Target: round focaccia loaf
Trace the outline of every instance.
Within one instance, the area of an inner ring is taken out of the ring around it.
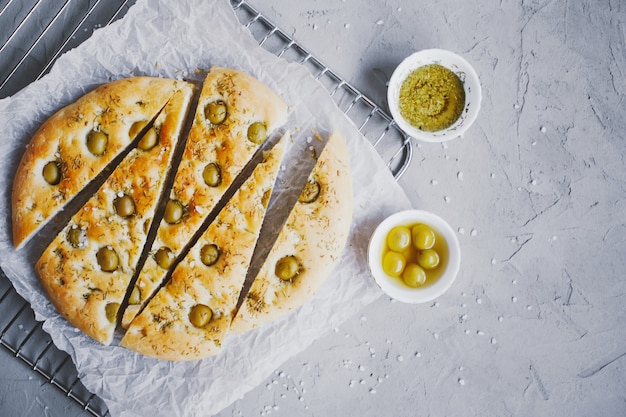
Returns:
[[[168,262],[172,262],[188,243],[249,160],[265,139],[256,142],[249,139],[249,131],[255,123],[263,124],[268,135],[286,122],[288,112],[287,106],[277,94],[258,80],[244,72],[228,68],[212,67],[206,76],[196,110],[192,127],[187,141],[182,160],[178,168],[170,195],[171,202],[182,209],[183,217],[171,224],[164,218],[161,222],[147,259],[141,270],[136,285],[140,300],[126,310],[122,322],[126,328],[132,319],[159,286],[168,273]],[[216,123],[210,122],[213,104],[222,103],[226,112],[223,121]],[[205,171],[209,169],[213,170],[211,177],[217,182],[205,181]]]
[[[57,309],[68,321],[88,335],[103,344],[110,344],[116,327],[118,314],[147,238],[148,231],[160,198],[165,180],[193,92],[191,84],[179,84],[180,89],[169,101],[152,126],[142,138],[138,148],[133,149],[119,164],[99,189],[73,217],[68,225],[58,234],[39,259],[35,269],[46,292]]]
[[[231,324],[231,331],[238,333],[250,330],[277,319],[299,307],[312,297],[329,276],[339,260],[346,243],[352,222],[353,208],[353,196],[348,153],[345,142],[337,131],[331,135],[298,202],[294,207],[244,301]]]
[[[107,83],[88,93],[51,116],[39,129],[28,144],[17,171],[12,189],[12,221],[14,245],[19,248],[70,201],[74,196],[88,184],[121,152],[130,145],[133,139],[129,132],[136,121],[151,121],[185,82],[175,80],[147,77],[133,77]],[[106,137],[106,145],[97,144]]]

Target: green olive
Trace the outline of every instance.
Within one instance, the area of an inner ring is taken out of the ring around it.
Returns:
[[[133,124],[129,130],[129,136],[131,140],[134,140],[148,124],[149,122],[145,120],[141,120],[143,121],[138,121],[134,123]]]
[[[221,100],[217,100],[206,105],[205,108],[205,116],[211,123],[216,125],[224,122],[227,117],[227,106],[225,102]]]
[[[84,246],[86,242],[86,235],[85,230],[76,225],[72,225],[67,232],[67,239],[70,244],[71,245],[76,248],[79,248]]]
[[[184,212],[183,208],[182,203],[176,200],[169,200],[166,206],[164,216],[164,220],[169,224],[175,224],[181,221]]]
[[[402,277],[405,284],[411,287],[418,287],[424,285],[426,281],[426,273],[423,268],[416,264],[410,262],[405,268],[402,274]]]
[[[276,263],[275,270],[275,274],[282,280],[288,281],[292,279],[297,276],[300,272],[301,267],[298,259],[294,256],[287,256],[282,258]]]
[[[105,312],[106,316],[110,323],[115,323],[120,305],[121,304],[117,303],[113,302],[114,303],[108,303],[105,307]]]
[[[133,198],[128,195],[124,194],[123,196],[116,198],[113,202],[114,207],[115,211],[119,216],[124,217],[128,217],[134,215],[136,210],[135,204]]]
[[[205,166],[203,173],[203,177],[204,181],[208,186],[212,187],[216,187],[220,185],[222,181],[221,170],[218,164],[214,163],[210,163]]]
[[[216,263],[219,258],[220,254],[220,250],[218,246],[214,244],[207,244],[202,247],[200,251],[200,258],[201,262],[207,266],[210,266]]]
[[[139,305],[141,302],[141,293],[140,289],[136,286],[135,286],[132,291],[129,298],[128,303],[131,305]]]
[[[387,244],[389,248],[393,251],[398,252],[402,252],[410,246],[411,242],[411,232],[409,228],[404,226],[396,226],[390,230],[387,236]]]
[[[391,276],[396,277],[400,276],[403,272],[406,264],[406,260],[402,254],[392,251],[388,251],[383,257],[383,261],[382,266],[385,273]]]
[[[50,161],[43,167],[42,174],[46,182],[51,185],[57,185],[61,182],[62,174],[61,164],[56,161]]]
[[[189,314],[189,319],[192,325],[198,328],[202,328],[206,326],[211,320],[213,316],[213,312],[210,307],[203,304],[196,304],[191,310]]]
[[[416,259],[419,265],[423,268],[428,270],[436,268],[439,264],[439,255],[434,249],[428,249],[418,252]]]
[[[250,141],[256,144],[261,144],[267,137],[267,129],[265,124],[261,122],[255,122],[250,125],[247,132],[247,136]]]
[[[156,263],[162,268],[166,270],[172,267],[173,263],[174,263],[175,257],[170,248],[165,247],[161,247],[155,252],[154,256]]]
[[[307,182],[300,195],[298,201],[306,204],[311,203],[317,200],[320,194],[321,187],[319,182],[311,180]]]
[[[139,141],[137,146],[140,150],[148,151],[156,146],[158,142],[158,135],[154,127],[151,127],[142,137]]]
[[[411,233],[414,247],[419,250],[423,250],[430,249],[434,246],[435,240],[435,234],[433,230],[428,226],[424,224],[417,224],[412,228]]]
[[[96,255],[97,261],[102,271],[107,272],[112,272],[116,270],[119,264],[119,258],[115,250],[108,246],[100,248]]]
[[[93,130],[88,133],[87,138],[87,147],[90,152],[94,155],[99,156],[103,155],[106,151],[107,146],[108,142],[108,138],[106,134],[100,131]]]

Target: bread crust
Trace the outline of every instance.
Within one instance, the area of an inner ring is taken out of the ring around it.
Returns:
[[[192,84],[176,83],[179,89],[169,101],[154,123],[154,127],[158,134],[158,144],[149,150],[133,149],[114,170],[97,192],[72,218],[69,224],[61,231],[47,248],[36,264],[36,271],[50,299],[59,311],[68,321],[88,335],[103,344],[110,344],[116,327],[116,313],[124,298],[146,239],[163,186],[189,105],[193,92]],[[112,272],[103,271],[98,264],[97,253],[103,248],[114,250],[119,259],[119,266]],[[132,215],[123,217],[116,213],[114,201],[123,196],[131,197],[136,211]],[[80,233],[81,238],[70,241],[69,236],[70,231]]]
[[[285,147],[285,138],[269,152],[264,162],[258,165],[251,175],[222,210],[185,257],[176,267],[168,283],[157,292],[140,314],[134,318],[121,342],[122,346],[149,356],[172,361],[188,361],[210,356],[219,352],[228,330],[267,208],[263,203],[266,195],[273,187]],[[205,326],[200,328],[193,325],[190,319],[190,312],[198,303],[207,306],[213,311],[213,319]],[[201,258],[202,247],[209,244],[216,244],[220,251],[220,255],[216,263],[210,266],[203,264]]]
[[[247,129],[253,122],[263,122],[267,127],[267,132],[271,133],[287,121],[287,106],[279,96],[268,87],[245,72],[221,67],[212,67],[206,76],[181,163],[176,174],[170,198],[181,203],[185,209],[185,215],[179,223],[169,224],[162,220],[150,251],[153,255],[161,248],[168,248],[176,258],[208,216],[245,165],[251,158],[260,145],[247,140]],[[141,303],[136,306],[129,306],[124,315],[122,325],[126,327],[164,279],[168,271],[159,266],[152,255],[146,259],[136,283],[141,289]],[[227,105],[228,115],[225,122],[217,125],[210,124],[205,115],[205,106],[217,100],[221,100]],[[210,162],[219,165],[222,179],[218,187],[212,187],[205,185],[202,174],[204,169]]]
[[[348,151],[344,141],[339,132],[333,132],[311,175],[311,179],[318,182],[321,187],[319,197],[312,203],[298,203],[294,207],[244,301],[231,325],[231,332],[240,333],[248,331],[275,320],[298,308],[314,295],[322,284],[328,279],[338,262],[346,244],[352,221],[353,209],[353,196]],[[277,262],[285,256],[295,256],[300,264],[300,273],[289,281],[281,280],[275,272]]]

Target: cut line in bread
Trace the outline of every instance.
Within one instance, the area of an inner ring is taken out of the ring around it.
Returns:
[[[111,82],[98,87],[57,112],[42,124],[29,143],[17,169],[12,191],[12,222],[14,247],[20,248],[62,209],[121,153],[131,145],[134,138],[132,129],[136,122],[152,120],[178,90],[187,83],[181,81],[151,77],[132,77]]]
[[[284,139],[267,153],[266,159],[256,167],[251,175],[235,193],[174,270],[170,279],[150,300],[145,307],[131,322],[120,344],[145,355],[162,359],[180,361],[200,359],[218,353],[226,336],[242,284],[245,277],[266,211],[267,201],[273,187],[283,154],[286,140]]]
[[[143,247],[163,189],[164,180],[168,172],[193,91],[191,84],[178,83],[179,89],[170,100],[153,124],[140,139],[137,147],[131,150],[111,174],[100,188],[72,218],[69,223],[46,249],[36,265],[36,271],[45,290],[58,311],[72,324],[99,342],[110,345],[116,328],[118,312],[127,290]]]
[[[259,81],[244,72],[220,67],[212,67],[205,78],[193,123],[182,158],[177,170],[164,217],[160,222],[155,238],[139,274],[135,285],[141,296],[137,304],[129,305],[123,316],[122,324],[125,328],[162,283],[175,261],[219,202],[232,183],[268,136],[287,121],[287,106],[277,94]]]

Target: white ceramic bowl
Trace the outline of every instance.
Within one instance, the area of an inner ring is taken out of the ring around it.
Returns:
[[[477,117],[481,104],[482,96],[479,78],[471,65],[462,57],[452,52],[440,49],[427,49],[415,53],[403,60],[393,73],[389,83],[387,94],[390,111],[394,120],[403,131],[416,139],[427,142],[443,142],[460,136],[470,127]],[[466,97],[464,109],[459,119],[452,125],[445,129],[433,132],[423,131],[413,126],[401,116],[398,103],[401,85],[404,81],[415,69],[430,64],[439,64],[454,72],[463,83]]]
[[[431,301],[445,293],[455,280],[459,270],[461,257],[460,248],[457,236],[447,222],[440,217],[430,212],[419,210],[409,210],[396,213],[385,219],[376,229],[371,237],[368,249],[368,262],[371,273],[375,281],[385,293],[396,300],[408,303],[422,303]],[[448,246],[448,259],[446,265],[442,265],[445,269],[439,279],[428,286],[413,288],[403,284],[400,279],[391,277],[382,270],[382,260],[386,245],[386,237],[392,228],[399,225],[408,225],[422,223],[436,230],[445,240]]]

